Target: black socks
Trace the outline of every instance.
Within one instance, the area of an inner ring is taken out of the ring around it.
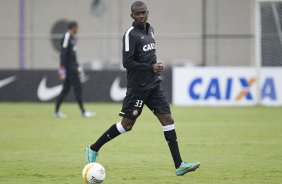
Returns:
[[[182,161],[181,156],[180,154],[178,145],[176,132],[174,128],[174,127],[173,123],[172,125],[163,126],[164,134],[166,140],[168,144],[171,154],[172,155],[175,166],[177,168],[181,165]]]
[[[121,123],[119,123],[112,125],[96,142],[90,146],[90,149],[94,151],[98,152],[101,147],[106,143],[123,133],[125,132],[124,128],[122,127]]]
[[[174,124],[171,125],[163,126],[164,135],[167,142],[176,168],[177,168],[181,165],[182,161],[178,145],[176,132],[174,128]],[[121,123],[118,123],[111,126],[95,143],[90,146],[90,149],[94,151],[98,152],[103,145],[121,134],[125,132],[126,132]]]

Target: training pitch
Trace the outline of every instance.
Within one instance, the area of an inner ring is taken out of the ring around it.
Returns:
[[[258,107],[240,108],[172,107],[182,156],[185,161],[201,161],[201,169],[181,177],[176,177],[171,156],[166,142],[163,136],[162,128],[155,117],[145,108],[142,115],[137,121],[133,131],[117,138],[102,148],[97,161],[106,168],[106,177],[105,184],[182,184],[195,183],[234,184],[265,183],[269,184],[282,183],[282,109]],[[81,172],[85,164],[85,146],[95,140],[110,126],[121,120],[117,115],[121,108],[121,104],[86,104],[86,108],[97,113],[95,118],[85,119],[80,116],[77,105],[72,103],[63,104],[62,111],[68,115],[68,119],[57,119],[52,116],[53,104],[31,103],[0,103],[0,184],[7,184],[82,184]]]

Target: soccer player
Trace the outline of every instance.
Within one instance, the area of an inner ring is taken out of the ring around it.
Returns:
[[[135,1],[131,7],[131,16],[134,21],[131,27],[126,32],[123,38],[123,65],[127,71],[127,77],[128,81],[127,86],[127,93],[123,103],[122,111],[119,114],[122,118],[121,122],[114,124],[93,144],[86,147],[87,162],[95,162],[98,155],[98,152],[103,145],[120,135],[131,130],[142,111],[144,105],[146,105],[156,116],[162,125],[165,138],[168,144],[174,163],[176,170],[176,175],[181,176],[191,171],[195,171],[200,166],[200,162],[194,163],[183,162],[179,151],[176,132],[174,126],[174,120],[173,120],[168,102],[160,85],[161,80],[160,75],[163,70],[163,65],[157,61],[153,27],[147,22],[148,15],[149,13],[147,9],[146,4],[140,1]]]
[[[77,22],[73,21],[71,21],[68,26],[68,30],[64,35],[61,41],[60,62],[60,67],[59,72],[60,78],[64,80],[63,85],[63,89],[58,97],[56,101],[55,110],[55,116],[59,118],[65,118],[66,116],[59,110],[61,105],[61,104],[66,96],[69,92],[72,86],[74,87],[75,96],[77,101],[79,105],[79,107],[83,117],[89,118],[93,115],[92,113],[85,110],[83,105],[82,94],[82,87],[80,79],[80,76],[82,71],[77,62],[76,55],[76,42],[75,35],[77,34],[78,30],[78,26]]]

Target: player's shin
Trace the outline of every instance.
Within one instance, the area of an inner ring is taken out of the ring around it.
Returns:
[[[177,139],[177,137],[175,129],[174,124],[169,125],[163,126],[164,135],[169,147],[171,154],[172,155],[175,166],[177,168],[181,165],[182,161],[181,156],[179,150]]]
[[[106,143],[123,133],[127,132],[126,131],[121,124],[121,122],[114,124],[99,138],[95,143],[90,146],[90,149],[94,151],[98,152],[101,147]]]

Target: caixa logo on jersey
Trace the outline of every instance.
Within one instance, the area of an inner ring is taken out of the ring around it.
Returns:
[[[205,83],[202,78],[199,77],[192,80],[192,81],[188,86],[188,94],[191,99],[196,100],[211,100],[209,99],[218,100],[225,100],[229,101],[231,100],[240,101],[242,100],[253,101],[255,96],[254,92],[256,87],[257,80],[255,77],[247,78],[228,78],[224,79],[214,78],[209,79]],[[268,77],[264,79],[263,84],[261,90],[261,99],[267,98],[275,101],[277,98],[275,90],[275,83],[273,77]],[[233,90],[239,88],[237,87],[240,86],[241,90]],[[203,90],[197,90],[201,88]]]
[[[154,50],[156,47],[155,43],[149,43],[151,44],[147,44],[143,46],[143,51],[147,51]]]

